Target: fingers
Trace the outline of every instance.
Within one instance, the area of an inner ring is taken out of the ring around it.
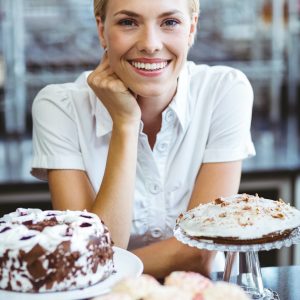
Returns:
[[[105,61],[106,60],[108,59],[107,49],[105,49],[100,61],[100,64],[103,64]]]
[[[87,79],[89,86],[93,89],[96,94],[101,90],[107,90],[105,89],[111,90],[115,92],[124,92],[124,90],[127,90],[124,85],[120,80],[117,75],[113,72],[108,63],[106,61],[101,64],[99,64],[99,65],[94,71],[90,73]]]
[[[106,90],[106,89],[110,90],[114,92],[128,93],[128,89],[120,79],[114,72],[110,66],[107,51],[105,51],[102,56],[101,61],[100,63],[92,73],[88,76],[87,81],[89,85],[94,91],[97,95],[97,90],[100,94],[100,89]],[[136,99],[136,94],[135,96],[131,91],[131,93]]]
[[[111,76],[113,73],[112,69],[110,68],[109,61],[107,53],[107,51],[104,52],[99,64],[91,73],[88,77],[88,82],[90,86],[92,86],[96,87],[102,80],[107,78]]]
[[[133,96],[136,100],[138,99],[138,95],[131,90],[132,89],[127,88],[128,90]]]
[[[96,68],[95,71],[101,71],[109,69],[109,61],[107,51],[105,51],[102,56],[99,64]]]

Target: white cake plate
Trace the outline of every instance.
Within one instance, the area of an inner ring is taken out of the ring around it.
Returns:
[[[277,292],[275,292],[270,289],[264,288],[261,273],[260,265],[258,255],[258,251],[267,251],[273,249],[279,249],[283,247],[289,247],[294,244],[300,244],[300,227],[293,230],[289,237],[273,242],[261,244],[239,245],[214,243],[213,241],[207,240],[198,240],[188,237],[177,223],[174,230],[174,235],[177,240],[192,247],[214,251],[223,251],[227,252],[226,259],[226,263],[223,278],[224,281],[231,282],[239,285],[244,289],[251,299],[274,300],[279,300],[279,296]]]
[[[87,299],[108,293],[112,290],[111,289],[117,282],[126,277],[137,277],[141,275],[143,271],[143,264],[139,258],[132,253],[123,249],[114,246],[114,263],[116,272],[106,279],[96,284],[86,288],[67,291],[55,292],[31,293],[13,292],[0,289],[0,300],[78,300]]]

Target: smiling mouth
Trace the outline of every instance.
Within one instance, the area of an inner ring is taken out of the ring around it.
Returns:
[[[170,61],[166,61],[155,63],[148,63],[133,61],[129,61],[130,64],[134,67],[140,70],[149,71],[155,71],[163,69],[170,63]]]

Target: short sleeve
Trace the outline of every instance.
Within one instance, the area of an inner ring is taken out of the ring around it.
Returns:
[[[204,155],[203,162],[223,162],[241,160],[255,155],[255,151],[250,132],[252,114],[253,98],[253,90],[246,76],[241,72],[232,68],[222,80],[220,91],[216,92],[216,99],[214,105],[208,139]]]
[[[78,134],[75,119],[74,111],[70,97],[67,91],[57,85],[50,85],[43,89],[36,97],[33,103],[32,109],[33,127],[33,156],[31,174],[36,177],[43,180],[47,180],[47,169],[77,169],[84,170],[84,166],[82,156],[80,150]]]

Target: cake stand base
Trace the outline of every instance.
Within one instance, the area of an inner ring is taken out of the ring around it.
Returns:
[[[255,292],[254,294],[252,289],[247,287],[241,286],[246,293],[247,293],[250,298],[251,299],[268,300],[280,300],[278,293],[271,290],[272,289],[264,288],[262,297],[261,295],[259,295],[255,296]],[[257,297],[258,298],[253,298],[253,297]]]
[[[234,283],[242,287],[247,293],[251,299],[273,300],[279,300],[278,294],[267,288],[264,288],[262,280],[261,271],[257,251],[268,251],[272,249],[280,249],[283,247],[289,247],[294,244],[300,244],[300,227],[295,228],[290,234],[289,236],[283,239],[261,244],[239,244],[241,245],[233,244],[220,244],[207,240],[196,239],[187,235],[177,223],[174,229],[174,235],[176,239],[189,246],[212,251],[221,251],[227,253],[225,270],[223,276],[223,280],[225,281]]]
[[[253,251],[247,252],[227,252],[225,270],[223,276],[223,280],[229,282],[234,283],[242,287],[251,299],[274,300],[279,300],[279,295],[271,290],[263,287],[263,283],[262,279],[260,266],[257,252]]]

